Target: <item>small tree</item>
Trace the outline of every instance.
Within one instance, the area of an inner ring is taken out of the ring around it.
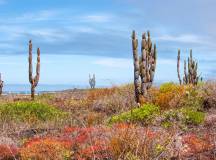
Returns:
[[[35,92],[35,88],[38,84],[40,76],[40,48],[37,49],[37,60],[36,71],[36,75],[34,78],[32,74],[33,74],[32,71],[33,70],[32,67],[33,69],[32,64],[32,43],[30,39],[29,44],[29,81],[31,85],[31,96],[32,100],[34,100]]]

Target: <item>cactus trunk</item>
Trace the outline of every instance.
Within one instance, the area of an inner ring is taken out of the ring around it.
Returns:
[[[139,97],[140,93],[139,88],[139,74],[140,76],[139,67],[139,62],[138,47],[138,38],[137,40],[135,31],[133,31],[132,36],[132,45],[133,53],[134,69],[134,81],[135,99],[138,104],[140,101]]]
[[[0,74],[0,97],[2,95],[3,87],[4,82],[2,81],[1,76],[1,72]]]
[[[34,101],[35,95],[35,87],[33,86],[31,86],[31,97]]]
[[[32,63],[32,43],[30,39],[29,44],[29,81],[31,85],[31,96],[32,100],[34,100],[35,94],[35,88],[38,84],[40,76],[40,50],[38,47],[37,52],[37,60],[36,71],[36,75],[33,79],[32,70],[33,70]]]

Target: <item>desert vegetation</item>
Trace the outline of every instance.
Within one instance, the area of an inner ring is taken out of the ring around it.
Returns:
[[[20,95],[15,97],[1,96],[0,116],[1,132],[0,139],[1,144],[0,157],[3,159],[109,159],[137,159],[141,160],[146,159],[185,159],[189,158],[202,159],[213,159],[215,148],[215,136],[216,110],[215,106],[216,102],[216,84],[213,80],[196,86],[190,85],[181,85],[173,83],[167,83],[163,84],[159,87],[153,87],[149,90],[147,95],[138,108],[135,102],[134,87],[132,84],[106,89],[82,90],[74,90],[50,94],[43,94],[35,97],[35,101],[31,101]]]
[[[4,95],[0,97],[0,159],[5,160],[70,160],[68,159],[77,160],[163,160],[167,159],[178,160],[187,159],[208,160],[215,159],[216,144],[216,132],[215,128],[216,120],[216,83],[214,80],[201,82],[198,73],[198,63],[193,60],[192,55],[192,51],[188,61],[188,70],[186,67],[186,60],[184,67],[184,77],[182,81],[180,71],[180,51],[179,49],[177,60],[177,71],[176,76],[178,76],[180,84],[172,82],[163,83],[159,86],[153,86],[154,75],[156,71],[156,45],[152,44],[150,32],[144,33],[142,37],[141,50],[141,55],[139,58],[138,49],[138,42],[135,31],[132,32],[132,45],[134,68],[134,83],[108,88],[95,88],[96,81],[94,76],[89,78],[90,89],[74,89],[53,93],[46,93],[35,95],[35,88],[39,82],[40,70],[40,48],[37,52],[37,60],[36,75],[33,79],[32,70],[32,44],[30,40],[29,45],[29,80],[31,84],[31,98],[27,95]]]

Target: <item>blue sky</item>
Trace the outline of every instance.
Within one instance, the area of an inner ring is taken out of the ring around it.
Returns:
[[[35,53],[37,47],[41,47],[41,84],[63,84],[86,85],[88,82],[88,73],[95,73],[97,81],[99,85],[107,85],[131,82],[133,78],[133,65],[131,47],[131,32],[134,28],[140,36],[142,32],[149,30],[151,31],[153,41],[156,42],[158,49],[158,61],[155,81],[177,81],[176,62],[177,51],[180,47],[182,51],[182,61],[188,54],[191,47],[194,54],[200,65],[200,71],[205,79],[211,79],[216,77],[216,13],[215,9],[216,5],[216,0],[162,0],[67,0],[0,0],[0,70],[6,83],[11,84],[17,83],[24,84],[28,84],[28,64],[27,60],[28,52],[28,41],[32,38]]]

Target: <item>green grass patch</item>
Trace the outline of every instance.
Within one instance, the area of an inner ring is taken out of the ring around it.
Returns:
[[[47,104],[40,103],[36,102],[14,102],[16,103],[12,103],[4,104],[0,105],[0,119],[3,121],[7,121],[9,120],[19,122],[26,122],[45,121],[54,120],[59,118],[63,118],[67,116],[67,113],[60,110],[54,107]]]
[[[159,113],[159,107],[155,105],[151,104],[146,104],[142,106],[143,107],[133,109],[130,111],[122,113],[119,115],[113,116],[109,121],[110,124],[121,122],[139,122],[147,124],[148,123]]]

